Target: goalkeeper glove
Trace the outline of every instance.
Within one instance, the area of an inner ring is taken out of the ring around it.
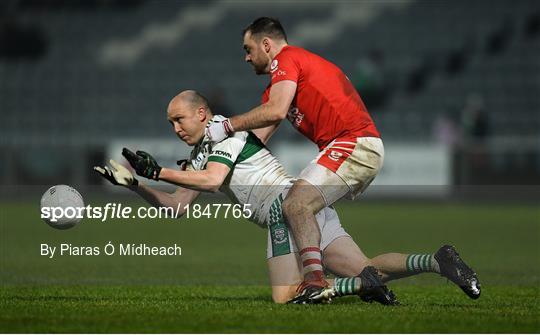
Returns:
[[[111,168],[105,165],[104,167],[96,166],[94,168],[95,171],[115,185],[119,185],[128,187],[131,186],[138,186],[138,179],[134,178],[132,174],[128,169],[111,159],[110,162]]]
[[[122,155],[127,159],[130,164],[135,170],[138,175],[150,179],[159,180],[159,175],[161,171],[162,167],[160,167],[155,159],[149,154],[143,151],[137,151],[134,153],[127,148],[123,148]]]
[[[205,130],[205,134],[209,140],[209,141],[217,143],[222,141],[235,132],[230,121],[227,117],[226,119],[217,121],[211,120],[207,125]]]

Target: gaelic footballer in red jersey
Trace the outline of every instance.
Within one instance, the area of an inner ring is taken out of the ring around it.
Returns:
[[[299,295],[291,301],[309,301],[309,297],[319,295],[328,285],[324,277],[319,247],[321,238],[315,216],[320,210],[347,195],[353,198],[364,190],[376,176],[382,166],[384,154],[384,148],[378,132],[360,97],[344,73],[334,64],[304,49],[288,45],[285,31],[277,19],[263,17],[256,20],[244,30],[245,61],[251,64],[257,74],[270,74],[270,82],[263,96],[262,104],[247,113],[209,125],[206,133],[211,140],[218,142],[226,138],[234,131],[251,130],[265,143],[283,119],[288,118],[297,129],[319,147],[320,153],[302,172],[283,203],[283,211],[292,231],[302,259],[304,280],[298,289]]]
[[[337,66],[322,58],[302,48],[286,45],[271,62],[270,70],[271,82],[264,92],[262,102],[263,104],[268,102],[272,86],[282,81],[287,80],[295,82],[297,86],[296,93],[291,105],[287,116],[292,125],[313,142],[322,150],[332,141],[339,137],[348,136],[352,138],[363,137],[381,137],[378,132],[359,95],[347,77]]]

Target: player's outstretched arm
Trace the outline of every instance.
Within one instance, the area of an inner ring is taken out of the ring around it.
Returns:
[[[289,109],[295,95],[297,85],[296,82],[288,80],[284,80],[273,85],[270,91],[269,100],[265,103],[257,107],[246,113],[230,118],[232,128],[236,131],[243,131],[267,127],[275,124],[286,118]]]
[[[139,175],[149,179],[160,180],[197,191],[210,192],[217,192],[231,168],[224,164],[213,162],[209,162],[205,170],[193,171],[180,171],[167,168],[162,168],[150,154],[142,151],[138,151],[134,154],[130,149],[124,148],[122,154]]]
[[[220,142],[236,131],[243,131],[269,127],[266,134],[257,133],[258,137],[268,139],[273,132],[274,128],[270,127],[279,124],[280,121],[286,118],[290,106],[296,93],[297,83],[290,80],[283,80],[273,85],[270,91],[269,100],[265,103],[244,114],[238,115],[222,121],[214,122],[209,123],[206,129],[206,135],[212,142]]]
[[[98,166],[94,167],[94,170],[114,185],[123,186],[138,194],[150,204],[155,207],[163,207],[172,208],[171,212],[175,212],[180,216],[184,214],[185,210],[185,205],[189,204],[195,200],[200,193],[200,192],[180,187],[173,193],[169,193],[157,190],[148,186],[140,184],[136,178],[132,174],[129,170],[120,164],[113,160],[110,160],[110,166]]]

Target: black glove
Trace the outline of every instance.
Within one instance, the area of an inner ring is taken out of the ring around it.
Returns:
[[[135,153],[124,147],[121,154],[127,159],[130,164],[135,170],[138,175],[150,179],[159,180],[159,175],[162,168],[158,164],[156,160],[149,154],[143,151],[138,151]]]

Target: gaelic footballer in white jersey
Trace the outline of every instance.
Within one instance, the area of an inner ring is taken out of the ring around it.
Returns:
[[[202,170],[206,168],[206,164],[210,161],[222,163],[228,166],[231,170],[219,190],[224,193],[233,201],[240,204],[251,204],[252,214],[250,221],[254,222],[263,227],[267,225],[267,214],[271,205],[286,188],[292,185],[294,179],[288,175],[283,167],[258,138],[252,132],[238,132],[233,136],[219,143],[212,144],[204,138],[192,151],[188,163],[187,169]],[[224,118],[221,116],[214,116],[210,122]]]
[[[251,132],[237,132],[236,134],[218,143],[210,143],[205,136],[201,142],[195,146],[191,153],[187,169],[203,170],[208,162],[218,162],[228,165],[231,170],[221,186],[220,191],[226,194],[233,201],[240,204],[249,204],[253,215],[248,219],[264,228],[268,227],[269,231],[268,237],[267,258],[275,257],[298,251],[283,217],[281,205],[289,189],[294,182],[294,178],[287,174],[284,168],[258,138]],[[341,226],[338,216],[333,208],[325,208],[316,215],[322,233],[321,247],[326,247],[335,239],[342,236],[349,236]],[[222,120],[223,116],[214,116],[210,122]]]

